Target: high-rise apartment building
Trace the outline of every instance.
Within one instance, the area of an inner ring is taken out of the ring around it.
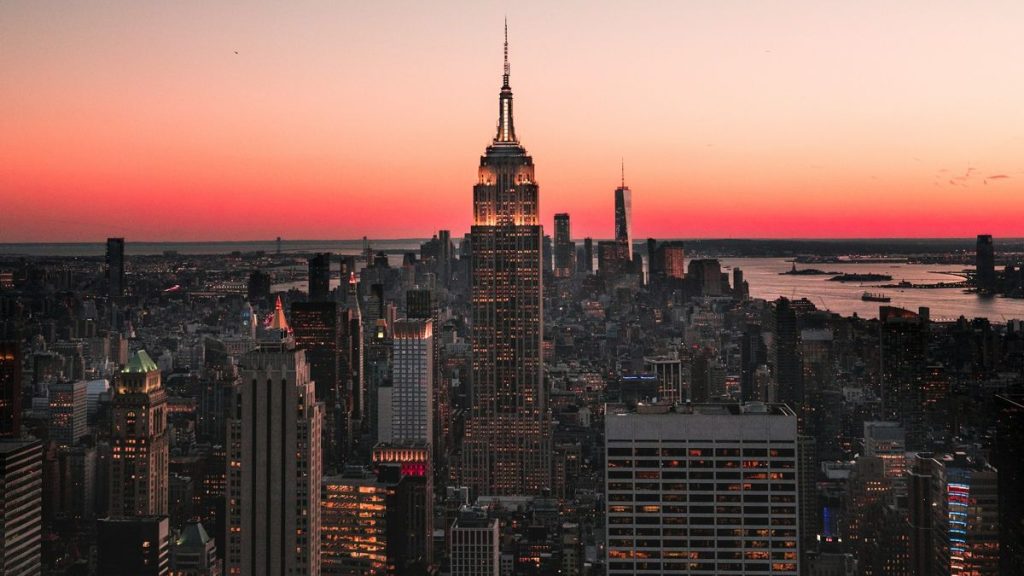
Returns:
[[[442,350],[440,328],[440,312],[434,292],[426,289],[413,289],[406,292],[406,309],[408,318],[430,320],[432,327],[433,353],[433,408],[433,459],[440,466],[445,466],[449,450],[452,419],[451,390],[444,384]]]
[[[554,236],[554,275],[557,277],[570,277],[575,269],[575,245],[571,239],[570,216],[566,213],[559,213],[554,216],[555,233]]]
[[[465,426],[462,469],[463,481],[478,494],[539,494],[548,487],[550,475],[550,434],[542,372],[543,308],[541,259],[543,232],[539,219],[539,188],[535,180],[533,160],[517,140],[513,120],[513,97],[509,82],[508,45],[506,35],[504,81],[500,91],[497,133],[481,160],[474,192],[474,221],[471,231],[471,323],[472,372],[469,416]]]
[[[113,389],[110,478],[110,516],[116,517],[151,516],[166,515],[168,511],[169,438],[167,427],[167,394],[162,385],[160,369],[145,351],[137,351],[118,375]]]
[[[607,574],[799,574],[799,485],[797,420],[794,412],[785,405],[751,403],[744,405],[641,405],[634,408],[609,404],[606,418]]]
[[[49,385],[49,408],[50,414],[49,425],[50,439],[56,442],[59,447],[67,447],[74,446],[87,432],[87,381],[74,381]]]
[[[322,404],[317,403],[304,351],[291,349],[286,341],[247,353],[240,361],[241,377],[228,424],[227,537],[225,565],[227,574],[261,574],[275,576],[320,573],[320,508]]]
[[[42,468],[43,462],[42,443],[37,440],[20,440],[6,439],[0,441],[0,574],[35,576],[41,574],[41,535],[43,519],[42,504]]]
[[[431,320],[407,319],[396,321],[393,331],[393,340],[390,443],[399,444],[423,443],[429,445],[433,444],[434,345]]]

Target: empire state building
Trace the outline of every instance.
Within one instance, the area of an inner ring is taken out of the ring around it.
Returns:
[[[471,229],[472,370],[471,408],[463,443],[462,480],[478,495],[539,495],[550,483],[550,436],[542,373],[543,306],[542,301],[542,227],[539,222],[539,189],[534,177],[534,163],[516,137],[513,116],[513,96],[510,88],[507,31],[506,24],[504,74],[499,99],[499,115],[496,134],[481,160],[473,193],[474,223]]]

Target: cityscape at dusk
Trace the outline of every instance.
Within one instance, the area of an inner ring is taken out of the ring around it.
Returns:
[[[0,576],[604,576],[685,574],[811,576],[1024,576],[1024,109],[1024,79],[1011,68],[1023,47],[1024,4],[784,2],[344,3],[61,3],[45,0],[0,6],[0,431]]]
[[[618,181],[621,158],[634,191],[637,233],[658,237],[972,237],[981,229],[999,236],[1022,236],[1024,163],[1024,81],[1007,63],[1022,51],[1017,24],[1024,19],[1024,5],[1007,0],[972,11],[952,2],[793,2],[757,5],[742,2],[532,3],[389,3],[384,5],[244,3],[13,2],[3,6],[0,105],[5,110],[0,141],[0,242],[95,241],[113,233],[146,241],[425,237],[438,228],[463,229],[471,218],[463,197],[468,162],[485,142],[480,128],[494,123],[491,95],[503,17],[509,18],[522,136],[539,159],[538,178],[547,191],[540,214],[548,223],[555,212],[572,212],[578,236],[605,237],[610,221],[593,200]],[[112,217],[112,206],[136,206],[131,220]]]

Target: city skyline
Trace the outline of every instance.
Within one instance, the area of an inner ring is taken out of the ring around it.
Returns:
[[[519,129],[545,163],[538,179],[549,192],[539,218],[549,228],[555,213],[569,212],[578,236],[609,237],[613,232],[612,204],[622,157],[634,196],[635,237],[970,237],[981,231],[1004,237],[1020,235],[1021,134],[1022,81],[1001,71],[1001,56],[1021,47],[1012,30],[1024,7],[1007,2],[974,12],[912,3],[881,13],[881,4],[850,6],[798,3],[783,7],[646,5],[610,11],[554,7],[445,4],[439,7],[264,7],[256,15],[219,8],[135,6],[114,2],[103,6],[61,8],[45,3],[7,7],[0,27],[11,48],[0,56],[0,70],[13,81],[0,90],[0,104],[9,110],[0,147],[0,188],[6,208],[0,216],[0,242],[96,241],[112,234],[153,241],[427,236],[437,228],[467,231],[471,218],[460,193],[473,175],[465,167],[483,142],[479,127],[494,120],[491,99],[502,16],[508,13],[521,104]],[[110,222],[111,208],[132,206],[133,218]]]
[[[0,86],[0,193],[0,247],[0,574],[35,576],[607,576],[638,574],[877,576],[1024,574],[1024,234],[1015,184],[1017,76],[990,76],[1014,47],[1012,4],[978,18],[943,6],[832,5],[802,1],[767,7],[733,3],[516,7],[524,51],[509,19],[491,31],[496,5],[187,5],[108,3],[84,8],[41,2],[2,10],[0,64],[33,98]],[[930,174],[937,192],[921,193],[914,178],[967,151],[968,168]],[[962,71],[956,86],[933,76],[967,57],[1002,56]],[[39,234],[47,242],[5,243],[18,234]],[[490,133],[489,143],[468,153],[461,145]],[[487,79],[488,90],[461,82],[471,73]],[[606,183],[605,156],[614,149],[614,176]],[[91,242],[54,242],[89,231]],[[500,43],[503,66],[488,55]]]

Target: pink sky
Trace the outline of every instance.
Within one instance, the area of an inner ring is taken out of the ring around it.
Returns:
[[[1022,2],[687,2],[433,3],[411,2],[53,2],[42,0],[0,4],[0,241],[94,241],[114,235],[136,240],[224,240],[427,236],[442,227],[461,235],[471,223],[471,190],[480,156],[493,135],[501,76],[501,19],[509,18],[517,135],[535,159],[546,228],[557,211],[571,213],[574,236],[610,237],[620,158],[625,158],[627,183],[633,190],[635,237],[737,237],[1024,236],[1024,46]]]

